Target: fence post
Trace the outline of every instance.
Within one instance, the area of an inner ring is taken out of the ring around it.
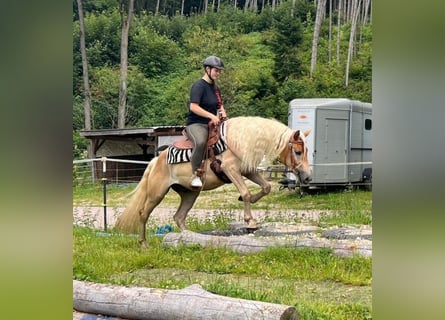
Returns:
[[[106,157],[102,157],[101,159],[102,163],[102,169],[103,175],[102,173],[103,191],[103,206],[104,224],[104,231],[107,232],[107,214],[106,195],[106,186],[107,182],[106,173]]]

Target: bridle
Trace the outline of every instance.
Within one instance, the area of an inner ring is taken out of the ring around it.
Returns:
[[[292,168],[292,170],[295,170],[298,174],[299,176],[299,171],[298,169],[303,165],[306,154],[306,148],[304,147],[304,143],[301,138],[300,138],[296,140],[294,138],[294,132],[289,139],[288,144],[288,149],[289,149],[288,153],[291,158],[290,160]],[[303,150],[303,160],[299,162],[296,159],[294,152],[293,144],[301,145]]]
[[[288,154],[291,158],[290,160],[292,168],[292,172],[294,172],[298,177],[299,184],[300,186],[299,190],[300,198],[303,196],[303,192],[301,186],[301,174],[299,169],[304,163],[305,159],[307,159],[307,150],[304,144],[304,142],[298,134],[298,139],[294,139],[295,135],[295,133],[293,133],[289,139],[288,144]],[[293,144],[296,144],[302,146],[302,160],[298,163],[294,154],[295,150],[294,152]]]

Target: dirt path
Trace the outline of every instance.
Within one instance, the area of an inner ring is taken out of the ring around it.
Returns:
[[[318,221],[321,216],[331,214],[330,212],[315,210],[303,210],[297,211],[293,210],[283,211],[276,211],[272,212],[264,210],[254,210],[252,214],[258,222],[262,222],[267,218],[268,220],[291,221],[298,219],[304,222]],[[84,226],[99,229],[104,229],[104,208],[99,206],[73,206],[73,225]],[[189,213],[187,219],[196,219],[199,221],[209,220],[214,221],[217,216],[223,214],[225,218],[235,221],[243,221],[243,210],[220,211],[216,210],[192,209]],[[177,208],[161,207],[157,207],[151,215],[148,221],[148,225],[153,225],[174,224],[173,217]],[[117,218],[123,211],[125,207],[106,207],[106,215],[107,227],[114,227]]]

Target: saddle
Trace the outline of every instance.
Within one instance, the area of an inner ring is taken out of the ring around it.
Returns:
[[[219,126],[216,126],[210,123],[208,124],[209,128],[209,134],[207,142],[207,148],[211,148],[213,145],[217,143],[220,138],[220,133]],[[173,146],[176,148],[181,149],[192,149],[194,146],[193,141],[189,138],[185,129],[182,131],[183,139],[180,139],[173,142]]]
[[[226,183],[231,183],[230,179],[224,173],[221,168],[221,160],[216,159],[213,147],[220,139],[220,126],[209,123],[209,133],[207,143],[207,157],[203,157],[211,160],[210,167],[217,177],[221,180]],[[183,139],[177,140],[173,142],[173,146],[178,149],[184,149],[182,150],[192,149],[194,146],[193,141],[189,138],[185,129],[182,131]],[[201,177],[205,171],[204,160],[200,166],[197,170],[197,174]]]

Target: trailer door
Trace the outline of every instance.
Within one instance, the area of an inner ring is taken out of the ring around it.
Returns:
[[[316,158],[317,158],[315,172],[318,172],[313,182],[324,183],[348,182],[348,172],[347,168],[348,150],[348,142],[349,136],[348,132],[349,124],[349,119],[347,118],[329,117],[326,113],[323,117],[324,109],[320,114],[320,118],[324,123],[317,131],[320,144],[317,150]]]

